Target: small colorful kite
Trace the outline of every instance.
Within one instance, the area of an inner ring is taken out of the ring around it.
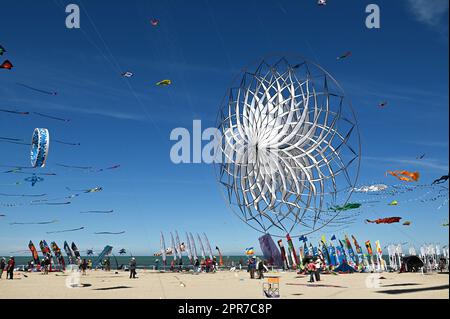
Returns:
[[[161,81],[160,81],[155,84],[158,86],[167,86],[171,84],[172,83],[171,80],[166,79]]]
[[[36,128],[33,133],[31,145],[31,150],[30,154],[31,164],[34,167],[44,167],[47,159],[49,147],[50,140],[49,139],[49,131],[44,128]]]
[[[420,176],[419,172],[411,172],[404,170],[402,171],[389,171],[385,174],[389,174],[399,179],[400,180],[408,182],[417,181],[418,181]]]
[[[6,60],[1,64],[0,65],[0,69],[6,69],[11,70],[13,67],[12,63],[8,60]]]
[[[156,27],[157,26],[159,25],[159,20],[154,18],[150,20],[151,25]]]
[[[366,219],[365,222],[368,223],[385,224],[397,223],[403,218],[399,217],[389,217],[387,218],[382,218],[374,220],[372,220]]]
[[[349,51],[346,52],[342,55],[338,57],[337,56],[337,60],[338,60],[344,59],[350,57],[352,53]]]
[[[134,75],[132,72],[127,71],[121,74],[123,77],[130,78]]]
[[[397,206],[398,205],[398,201],[394,200],[387,205],[392,206]]]
[[[0,45],[0,55],[3,55],[6,51],[6,49]]]
[[[254,247],[250,247],[245,249],[245,254],[248,256],[254,255]]]
[[[411,222],[409,221],[405,221],[402,225],[406,226],[410,226],[411,224]]]
[[[327,0],[318,0],[317,3],[319,6],[325,6],[327,4]]]

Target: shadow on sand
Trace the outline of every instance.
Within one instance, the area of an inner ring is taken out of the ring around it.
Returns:
[[[101,291],[112,290],[123,289],[132,288],[128,286],[113,286],[113,287],[97,288],[96,288],[92,290],[97,290]]]
[[[381,287],[395,287],[410,286],[415,286],[420,285],[422,284],[414,283],[405,283],[401,284],[396,284],[384,285]]]
[[[397,294],[410,293],[427,291],[431,291],[447,289],[448,290],[449,289],[449,285],[440,285],[442,286],[437,286],[424,288],[420,288],[404,289],[391,290],[377,291],[379,293],[391,294],[393,295]]]

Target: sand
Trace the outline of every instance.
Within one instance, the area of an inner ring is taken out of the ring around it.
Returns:
[[[264,280],[249,279],[248,273],[223,271],[209,274],[204,273],[196,275],[189,273],[162,273],[151,271],[138,271],[138,279],[128,279],[128,272],[106,272],[100,271],[89,271],[86,276],[80,276],[81,287],[75,288],[69,288],[66,283],[72,278],[68,274],[54,273],[47,275],[36,273],[17,274],[15,280],[0,279],[0,299],[17,298],[68,298],[72,299],[85,298],[151,298],[155,299],[174,298],[224,299],[233,298],[264,298],[262,290]],[[403,298],[412,299],[449,298],[449,274],[394,273],[370,274],[362,274],[322,275],[320,282],[309,285],[307,276],[300,276],[292,272],[284,272],[270,275],[280,275],[280,290],[281,298],[303,298],[307,299],[328,298],[366,298],[375,299],[390,298],[394,299]],[[380,275],[383,279],[377,279]]]

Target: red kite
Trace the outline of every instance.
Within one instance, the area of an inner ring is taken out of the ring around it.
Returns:
[[[385,224],[397,223],[403,218],[399,217],[389,217],[387,218],[382,218],[374,220],[372,220],[366,219],[365,222],[368,223]]]

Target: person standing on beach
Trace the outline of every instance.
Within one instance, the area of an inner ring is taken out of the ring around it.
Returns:
[[[264,264],[262,260],[258,259],[257,266],[256,265],[258,275],[258,279],[263,279],[264,277]]]
[[[129,265],[130,273],[130,278],[129,276],[130,280],[132,277],[133,279],[136,278],[136,259],[133,257],[132,257]]]
[[[309,282],[314,282],[314,277],[316,269],[315,264],[313,260],[310,260],[307,265],[307,269],[310,275],[310,279]]]
[[[81,266],[82,271],[82,275],[86,275],[87,263],[86,259],[83,259],[80,266]]]
[[[7,279],[13,280],[13,274],[15,265],[15,261],[14,257],[11,256],[8,262],[7,269]]]
[[[250,274],[250,278],[253,279],[254,279],[255,272],[256,268],[256,258],[254,255],[250,260],[249,258],[248,269],[248,270]]]
[[[5,269],[6,265],[6,261],[4,257],[2,257],[0,261],[0,280],[2,277],[2,275]]]
[[[317,259],[315,263],[315,269],[316,267],[315,273],[315,277],[316,281],[320,281],[320,274],[322,266],[322,264],[320,258],[317,258]]]

